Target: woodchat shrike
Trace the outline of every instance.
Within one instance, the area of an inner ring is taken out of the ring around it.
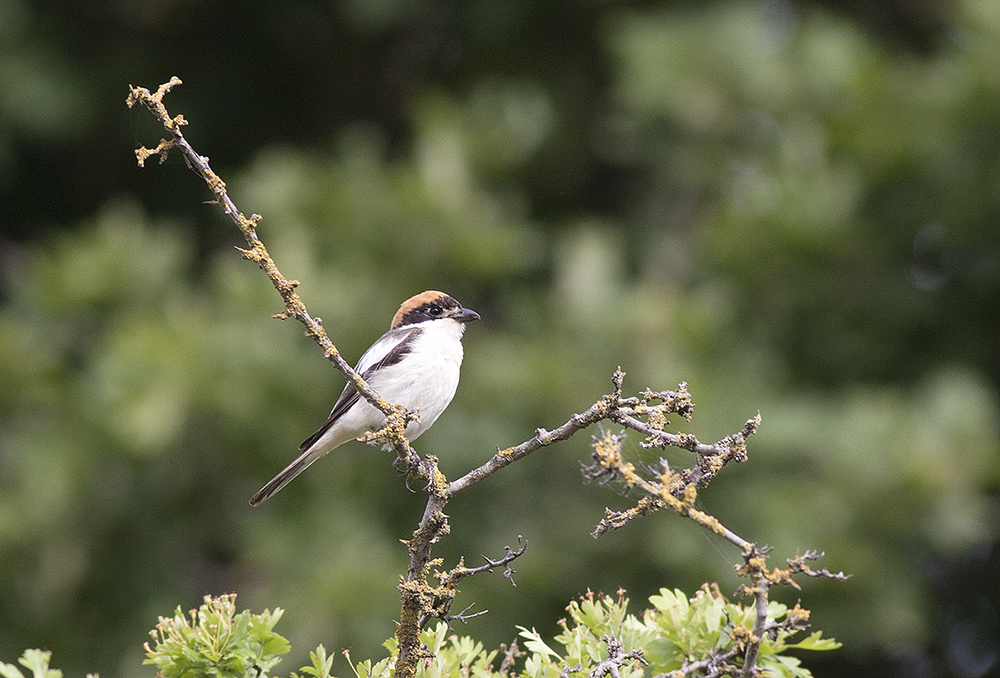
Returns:
[[[405,435],[408,440],[414,440],[430,427],[450,403],[457,389],[463,353],[461,341],[466,323],[481,318],[476,312],[465,308],[451,296],[438,291],[426,291],[404,301],[393,318],[390,328],[361,357],[354,370],[385,400],[419,412],[419,419],[408,424]],[[326,422],[299,446],[302,454],[270,481],[249,500],[255,507],[277,492],[315,461],[346,442],[382,427],[386,417],[358,393],[352,384],[348,382],[333,408]]]

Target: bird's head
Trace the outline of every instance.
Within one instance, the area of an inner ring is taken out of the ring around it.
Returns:
[[[458,301],[443,292],[431,290],[420,293],[404,301],[393,318],[390,329],[432,320],[449,319],[459,323],[464,323],[480,319],[479,314],[472,310],[464,308]]]

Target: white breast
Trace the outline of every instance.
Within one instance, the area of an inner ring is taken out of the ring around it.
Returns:
[[[386,400],[420,412],[420,422],[411,422],[406,431],[407,438],[412,441],[428,429],[447,407],[453,398],[458,387],[463,351],[461,341],[464,325],[458,322],[437,320],[418,324],[422,332],[414,341],[411,350],[399,363],[380,370],[370,378],[370,385]],[[356,412],[373,423],[369,427],[381,425],[385,418],[371,405],[364,403],[366,412]]]

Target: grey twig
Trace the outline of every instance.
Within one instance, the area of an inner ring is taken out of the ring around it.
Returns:
[[[620,667],[631,661],[637,661],[648,666],[648,661],[644,659],[642,650],[637,649],[626,653],[622,641],[610,633],[602,637],[608,648],[608,657],[597,664],[587,678],[602,678],[608,674],[613,678],[621,678]]]

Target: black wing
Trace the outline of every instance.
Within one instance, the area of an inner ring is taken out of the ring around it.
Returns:
[[[379,369],[396,364],[411,351],[413,342],[422,331],[418,328],[399,328],[387,332],[369,348],[359,361],[356,370],[364,380],[370,381],[371,375]],[[326,422],[313,434],[299,445],[299,450],[306,450],[312,445],[352,406],[359,401],[360,395],[352,383],[348,382],[334,406]],[[386,352],[379,356],[382,351]]]

